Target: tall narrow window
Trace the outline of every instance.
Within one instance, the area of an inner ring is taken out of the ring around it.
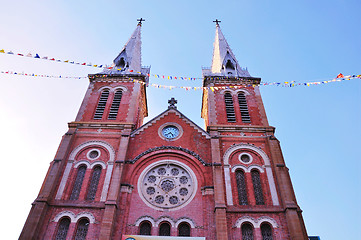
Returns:
[[[70,223],[70,219],[68,218],[62,218],[59,224],[57,232],[55,239],[56,240],[66,240],[67,235]]]
[[[253,185],[254,189],[255,198],[257,206],[258,205],[263,205],[265,204],[264,201],[262,187],[260,177],[260,173],[256,170],[252,170],[251,172]]]
[[[239,93],[238,96],[238,98],[240,110],[242,122],[249,123],[251,122],[249,113],[248,108],[247,102],[244,93]]]
[[[247,192],[245,180],[245,176],[243,171],[238,170],[237,172],[236,170],[236,178],[238,194],[239,204],[242,205],[247,205],[248,203],[247,196]]]
[[[95,198],[95,197],[99,182],[102,169],[102,167],[100,166],[96,166],[93,170],[90,183],[88,189],[87,198],[85,199],[90,200],[94,200]]]
[[[70,198],[70,200],[76,200],[80,197],[79,196],[81,189],[82,185],[86,170],[86,166],[84,165],[83,165],[78,168],[77,174]]]
[[[161,224],[159,228],[159,236],[170,236],[170,229],[171,231],[170,224],[165,222]]]
[[[104,90],[101,94],[96,110],[94,115],[94,119],[97,120],[102,119],[102,118],[106,105],[109,95],[109,90]]]
[[[232,96],[230,93],[225,93],[224,97],[225,99],[226,112],[227,116],[227,121],[230,122],[236,122],[236,120],[234,108]]]
[[[74,239],[75,240],[85,240],[88,230],[89,224],[89,220],[85,218],[82,218],[78,223],[77,230],[76,228],[76,233]]]
[[[108,118],[110,120],[115,120],[117,116],[120,104],[120,103],[122,96],[122,91],[120,90],[115,92],[114,97],[110,110]]]
[[[262,224],[261,227],[262,239],[265,240],[273,240],[272,232],[272,228],[271,227],[269,224]]]
[[[241,228],[242,234],[242,240],[251,240],[255,239],[253,237],[253,228],[251,224],[247,223],[246,223],[244,224],[243,224]]]
[[[179,223],[178,230],[178,236],[191,236],[190,234],[191,230],[189,224],[187,223],[181,223],[180,225]]]
[[[139,235],[151,235],[151,224],[147,221],[145,221],[141,223],[139,229]]]

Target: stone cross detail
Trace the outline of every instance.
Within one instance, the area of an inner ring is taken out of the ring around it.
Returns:
[[[221,21],[217,19],[214,21],[212,22],[215,22],[218,27],[219,25],[219,24]]]
[[[141,26],[142,25],[142,21],[145,21],[145,19],[141,18],[136,20],[139,21],[138,24],[139,25]]]
[[[177,100],[174,100],[176,99],[172,97],[169,101],[168,99],[168,104],[169,104],[168,108],[176,108],[174,109],[178,108],[174,105],[177,104]]]

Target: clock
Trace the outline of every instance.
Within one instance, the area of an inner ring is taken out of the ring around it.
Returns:
[[[167,139],[173,139],[177,137],[178,137],[179,133],[179,129],[176,127],[172,125],[169,125],[165,127],[162,130],[162,136],[166,138]]]

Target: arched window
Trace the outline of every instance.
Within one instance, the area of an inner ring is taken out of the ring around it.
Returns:
[[[251,240],[255,239],[253,237],[253,228],[251,224],[247,223],[246,223],[244,224],[243,224],[241,228],[242,236],[242,240]]]
[[[109,95],[109,90],[104,90],[101,94],[97,107],[95,112],[94,117],[95,120],[102,119],[102,118],[106,105]]]
[[[145,221],[141,223],[139,227],[139,235],[151,235],[151,224],[147,221]]]
[[[225,100],[226,111],[227,119],[228,122],[236,122],[236,120],[234,108],[232,96],[231,94],[227,92],[224,96]]]
[[[89,224],[89,220],[85,218],[82,218],[78,223],[78,224],[75,235],[74,240],[85,240],[88,230]]]
[[[180,225],[179,223],[178,230],[178,236],[191,236],[191,229],[189,224],[187,223],[181,223]]]
[[[171,228],[169,223],[165,222],[164,222],[160,224],[159,229],[159,236],[170,236],[170,232]]]
[[[262,187],[260,177],[260,173],[256,170],[252,170],[251,173],[253,185],[255,197],[256,203],[258,205],[263,205],[265,204],[264,201]]]
[[[272,229],[270,225],[268,224],[262,224],[261,227],[262,239],[265,240],[273,240]]]
[[[248,203],[247,196],[247,192],[245,178],[244,172],[240,170],[237,170],[236,173],[236,178],[238,194],[239,204],[242,205],[247,205]]]
[[[87,167],[85,165],[81,165],[78,169],[77,174],[70,198],[70,200],[76,200],[80,197],[79,196],[81,189],[83,181]]]
[[[119,90],[115,92],[114,97],[110,110],[108,118],[110,120],[115,120],[117,116],[120,104],[120,103],[122,96],[122,92],[123,91]]]
[[[233,64],[231,60],[227,60],[226,65],[226,69],[230,69],[235,70],[234,64]]]
[[[96,166],[93,170],[90,182],[88,189],[87,198],[85,199],[90,200],[94,200],[95,198],[96,193],[98,186],[101,174],[102,168],[101,166]]]
[[[69,218],[65,217],[66,218],[62,218],[58,225],[58,228],[56,236],[54,240],[66,240],[67,235],[70,223],[71,222]]]
[[[251,122],[249,113],[248,108],[247,102],[244,93],[240,92],[238,95],[238,98],[240,110],[242,122],[249,123]]]

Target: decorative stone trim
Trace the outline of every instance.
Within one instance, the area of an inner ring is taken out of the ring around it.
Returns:
[[[175,220],[172,220],[174,219],[168,216],[162,216],[158,218],[155,224],[156,228],[157,227],[161,224],[159,223],[165,222],[169,222],[171,226],[171,227],[175,227]]]
[[[74,168],[78,168],[79,166],[83,164],[87,166],[87,169],[92,169],[96,166],[99,165],[103,168],[101,169],[106,169],[106,165],[107,166],[103,161],[96,161],[90,164],[88,161],[84,160],[80,161],[79,161],[74,164]]]
[[[84,217],[88,219],[90,223],[95,223],[95,218],[93,214],[89,212],[84,212],[78,213],[76,216],[73,212],[69,211],[64,211],[59,213],[54,217],[53,221],[56,222],[58,222],[61,218],[65,217],[69,217],[70,218],[72,223],[76,223],[79,219],[84,218]]]
[[[248,153],[244,152],[242,153],[240,153],[238,157],[239,161],[244,164],[249,164],[253,161],[253,157]],[[248,157],[249,157],[249,161],[247,162],[246,162],[242,160],[242,156],[244,156],[244,155]]]
[[[271,225],[274,228],[278,228],[278,224],[277,223],[273,218],[266,216],[259,217],[258,219],[254,219],[254,218],[248,216],[244,216],[244,217],[239,218],[236,222],[233,227],[236,228],[241,228],[242,224],[246,222],[248,222],[252,224],[254,228],[260,228],[260,227],[263,223],[267,223]]]
[[[205,166],[210,166],[213,164],[207,163],[196,153],[192,151],[185,148],[173,146],[161,146],[159,147],[151,148],[135,157],[133,160],[127,161],[127,163],[134,163],[142,157],[150,153],[162,150],[175,150],[182,151],[194,157],[198,160]]]
[[[156,223],[153,217],[149,216],[143,216],[139,218],[138,218],[135,223],[134,225],[138,227],[139,227],[139,226],[143,221],[147,221],[151,223],[153,228],[154,226],[155,228]]]
[[[74,148],[69,157],[69,160],[75,160],[76,155],[84,148],[92,145],[96,146],[96,145],[104,147],[108,152],[109,154],[109,161],[112,162],[114,161],[115,157],[115,152],[112,146],[108,143],[104,141],[88,141],[81,144]]]
[[[247,167],[245,166],[240,165],[236,165],[232,167],[231,171],[234,172],[238,169],[242,169],[245,172],[250,172],[253,170],[251,169],[256,169],[260,171],[262,173],[264,173],[264,168],[262,166],[256,165],[252,165]]]
[[[194,223],[190,218],[186,217],[181,217],[183,218],[179,218],[175,224],[175,227],[178,228],[179,224],[183,223],[184,222],[188,223],[189,224],[191,228],[195,228],[196,227]]]
[[[87,158],[90,160],[95,160],[99,158],[101,154],[100,150],[96,149],[90,149],[87,153]],[[90,156],[91,152],[95,152],[93,151],[97,152],[98,155],[97,156],[93,158]]]

